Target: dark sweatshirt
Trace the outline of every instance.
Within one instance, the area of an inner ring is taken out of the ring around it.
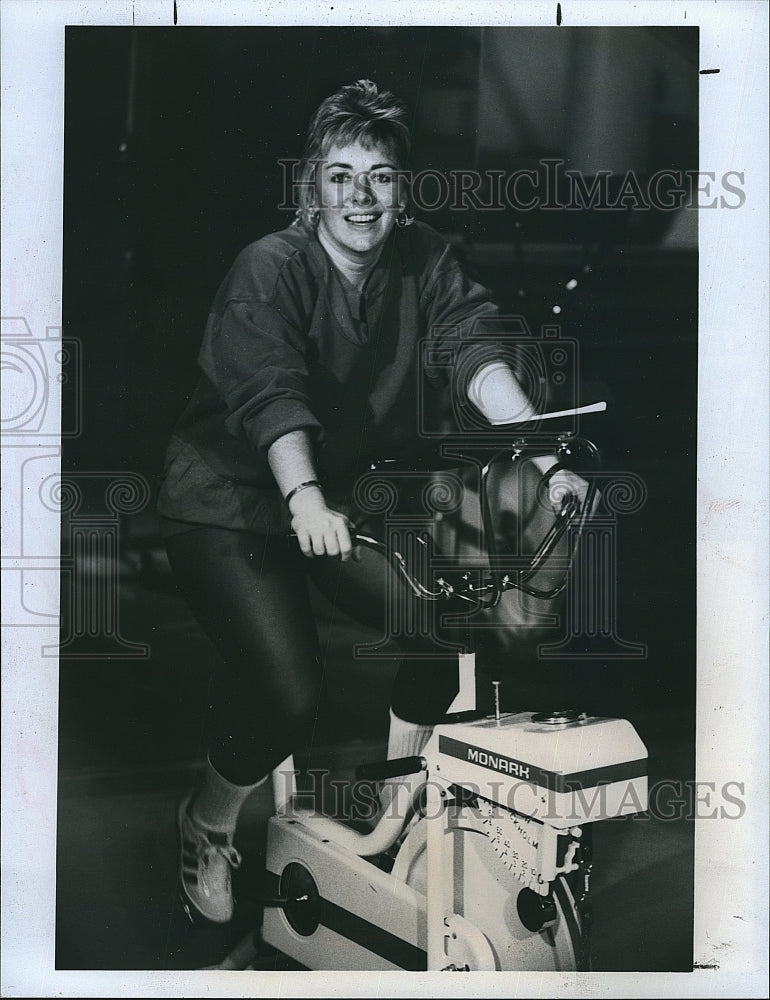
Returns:
[[[345,287],[313,231],[301,223],[265,237],[243,249],[221,286],[212,306],[198,360],[202,374],[191,400],[177,423],[168,449],[158,505],[165,531],[184,530],[190,523],[259,531],[283,529],[289,521],[267,461],[267,450],[279,437],[301,428],[314,439],[318,475],[328,496],[348,493],[358,473],[376,458],[407,458],[423,448],[425,422],[452,421],[452,397],[465,387],[438,365],[427,372],[423,358],[441,359],[441,350],[496,324],[497,310],[486,289],[466,276],[450,246],[430,227],[419,223],[392,232],[357,302]],[[492,339],[474,347],[474,363],[466,374],[496,354]],[[460,352],[453,350],[446,356],[457,359]]]

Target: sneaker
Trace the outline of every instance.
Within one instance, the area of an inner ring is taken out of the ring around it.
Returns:
[[[188,811],[190,797],[181,803],[178,812],[178,827],[181,845],[180,866],[179,870],[181,895],[189,916],[193,916],[190,907],[198,914],[211,922],[226,923],[232,918],[234,909],[231,880],[231,871],[239,868],[242,860],[240,853],[233,847],[231,834],[206,829],[191,818]]]

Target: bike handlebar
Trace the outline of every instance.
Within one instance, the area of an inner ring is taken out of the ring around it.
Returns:
[[[513,573],[503,573],[498,580],[475,584],[472,579],[473,571],[460,571],[453,581],[450,574],[442,574],[435,578],[435,589],[429,589],[410,568],[406,559],[398,550],[388,547],[383,540],[360,532],[353,533],[352,539],[354,546],[361,546],[377,552],[385,557],[417,598],[433,602],[455,598],[477,606],[494,606],[505,591],[517,589],[531,596],[543,599],[551,599],[561,593],[566,586],[567,578],[566,570],[559,584],[549,589],[543,589],[532,586],[529,582],[543,567],[551,553],[580,512],[575,497],[570,501],[557,516],[556,520],[526,568]],[[415,540],[421,545],[427,547],[427,539],[418,535]],[[484,600],[488,595],[493,599],[489,603]],[[570,563],[574,555],[574,550],[570,557]]]
[[[544,453],[543,441],[520,439],[499,450],[486,462],[481,471],[480,496],[485,554],[489,562],[489,573],[486,582],[474,582],[475,570],[437,575],[432,587],[426,585],[409,565],[404,555],[373,535],[357,531],[352,536],[353,544],[376,551],[387,560],[415,597],[423,601],[460,600],[480,608],[495,607],[505,591],[516,589],[536,598],[548,600],[558,596],[566,587],[570,567],[574,559],[584,527],[592,511],[596,494],[596,480],[588,473],[588,489],[582,506],[575,494],[568,497],[536,551],[525,566],[513,571],[499,570],[497,564],[505,560],[497,554],[492,514],[487,494],[487,475],[492,465],[504,457],[516,460]],[[567,559],[567,565],[558,583],[549,588],[536,587],[531,581],[546,565],[554,550],[570,528],[574,528],[572,547]],[[557,453],[571,454],[578,447],[587,452],[592,464],[598,466],[598,449],[586,439],[563,435],[558,438]],[[542,489],[558,471],[566,467],[563,462],[558,462],[542,478],[538,488]],[[417,542],[425,548],[430,544],[427,533],[415,536]]]

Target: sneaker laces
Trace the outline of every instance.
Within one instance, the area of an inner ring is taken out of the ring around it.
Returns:
[[[205,844],[200,852],[200,859],[208,869],[215,856],[219,855],[229,864],[232,869],[237,870],[242,864],[242,854],[234,847],[229,834],[212,831],[199,826],[194,820],[190,819],[191,824],[195,827],[196,832]]]

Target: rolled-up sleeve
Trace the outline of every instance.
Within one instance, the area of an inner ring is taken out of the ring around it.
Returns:
[[[224,423],[228,433],[236,437],[244,434],[254,450],[263,456],[276,439],[299,428],[317,433],[321,425],[314,414],[308,384],[308,372],[306,356],[306,336],[294,326],[274,303],[250,299],[229,299],[221,311],[210,316],[199,357],[199,366],[218,392],[229,411]]]

